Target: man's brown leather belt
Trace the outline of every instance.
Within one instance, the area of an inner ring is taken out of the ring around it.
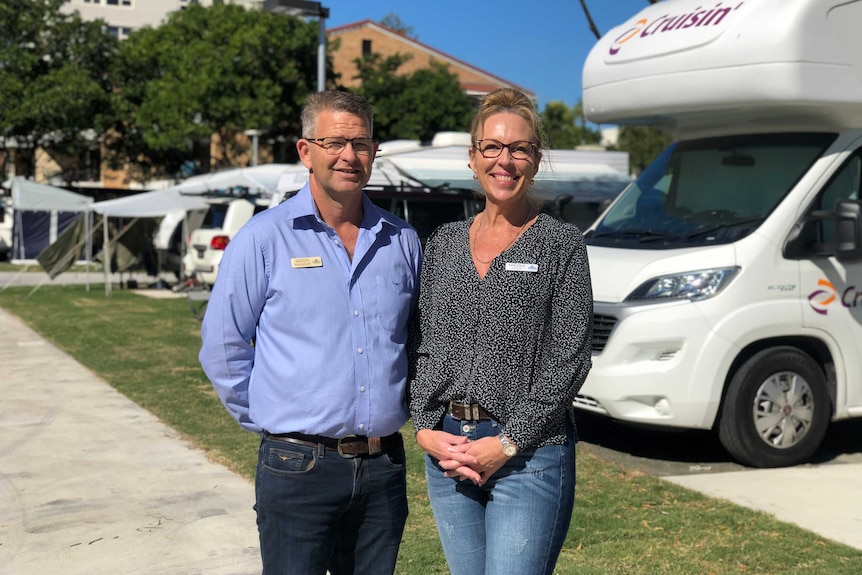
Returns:
[[[475,421],[482,420],[487,420],[491,419],[490,415],[478,404],[467,404],[450,401],[448,405],[447,411],[454,419]]]
[[[266,433],[268,437],[281,441],[316,448],[321,445],[328,450],[336,451],[342,456],[353,457],[363,455],[375,455],[389,451],[401,445],[401,434],[397,432],[388,436],[383,437],[349,436],[339,439],[330,438],[322,436],[297,433],[273,434]]]

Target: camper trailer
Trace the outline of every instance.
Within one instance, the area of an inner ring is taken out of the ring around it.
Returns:
[[[862,39],[857,29],[862,19],[862,0],[743,0],[730,3],[677,0],[652,4],[608,33],[594,46],[583,68],[583,106],[589,121],[607,124],[648,124],[664,128],[676,139],[586,232],[594,295],[593,367],[574,405],[578,408],[638,425],[714,430],[729,453],[743,464],[760,467],[790,466],[808,460],[817,450],[831,421],[862,416],[862,137]]]

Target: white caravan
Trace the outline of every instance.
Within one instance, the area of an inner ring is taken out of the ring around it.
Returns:
[[[668,0],[651,5],[605,35],[591,51],[583,71],[583,105],[590,122],[624,124],[650,124],[666,128],[676,139],[586,232],[594,294],[593,366],[575,406],[635,424],[715,430],[729,453],[745,464],[761,467],[789,466],[805,461],[818,449],[830,421],[862,416],[862,209],[859,199],[862,158],[862,0],[748,0],[736,1]]]

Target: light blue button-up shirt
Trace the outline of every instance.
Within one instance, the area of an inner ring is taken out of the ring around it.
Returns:
[[[202,325],[202,347],[198,358],[226,409],[248,431],[277,433],[298,432],[336,438],[352,435],[385,436],[397,431],[407,421],[406,390],[407,363],[405,347],[408,321],[415,307],[421,263],[421,248],[417,233],[401,219],[378,208],[363,194],[363,218],[351,261],[336,232],[321,219],[307,184],[296,196],[253,217],[232,239],[224,253]]]

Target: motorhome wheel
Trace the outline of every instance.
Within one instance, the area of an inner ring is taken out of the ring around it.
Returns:
[[[719,423],[719,437],[726,450],[739,462],[756,467],[780,467],[796,465],[805,461],[816,451],[824,436],[830,419],[831,405],[823,371],[809,355],[794,347],[778,347],[761,351],[746,361],[734,375],[728,388]]]

